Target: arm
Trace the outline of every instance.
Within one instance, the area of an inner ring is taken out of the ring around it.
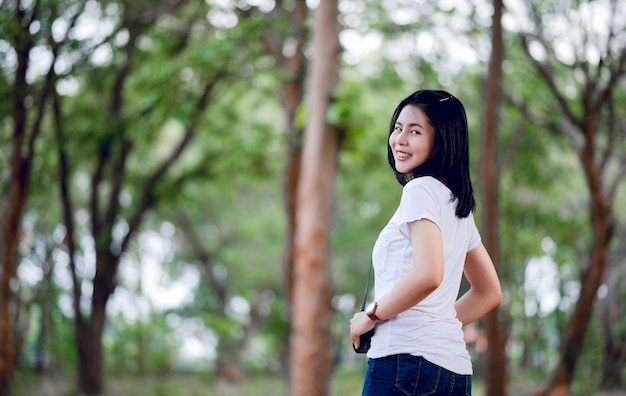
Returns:
[[[391,292],[379,301],[376,316],[382,320],[390,318],[412,307],[428,296],[439,286],[443,279],[443,246],[439,227],[434,223],[425,219],[408,223],[413,253],[412,259],[413,263],[412,268],[400,281]],[[358,337],[372,328],[376,325],[363,311],[354,315],[350,322],[350,334],[353,344],[358,347]]]
[[[390,318],[412,307],[417,304],[433,292],[442,282],[444,273],[442,240],[439,227],[428,219],[422,219],[408,224],[413,254],[412,258],[413,264],[411,269],[400,281],[395,288],[378,302],[377,316],[382,320]]]
[[[465,275],[471,286],[469,291],[462,296],[455,304],[455,308],[457,312],[457,316],[464,326],[471,323],[479,318],[501,303],[502,299],[502,295],[500,283],[492,261],[482,243],[467,253],[464,269]]]

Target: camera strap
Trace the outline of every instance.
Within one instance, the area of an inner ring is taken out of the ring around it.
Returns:
[[[373,263],[371,262],[370,264],[369,271],[367,279],[363,298],[361,307],[360,311],[364,311],[366,306],[370,280],[372,273],[373,267]]]

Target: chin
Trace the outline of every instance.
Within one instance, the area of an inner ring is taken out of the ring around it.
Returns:
[[[413,172],[412,171],[417,167],[408,167],[404,166],[402,167],[396,167],[397,172],[404,174],[408,174]]]

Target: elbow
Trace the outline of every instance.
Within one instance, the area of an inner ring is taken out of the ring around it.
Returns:
[[[441,284],[443,280],[443,276],[439,277],[437,273],[421,274],[415,273],[412,277],[413,280],[411,288],[413,294],[414,293],[416,299],[420,300],[429,295],[437,289]]]
[[[426,289],[429,294],[436,290],[441,284],[443,281],[443,271],[440,273],[434,273],[427,277],[426,276],[423,280],[423,284],[425,290]]]
[[[501,304],[503,299],[501,287],[499,285],[491,294],[491,299],[490,297],[492,308],[494,308]]]
[[[428,295],[437,289],[443,281],[444,276],[443,261],[429,266],[420,268],[421,267],[414,266],[408,276],[412,281],[414,286],[413,290],[424,297],[424,295]]]

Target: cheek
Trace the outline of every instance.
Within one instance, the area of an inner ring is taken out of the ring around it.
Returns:
[[[427,144],[429,153],[431,156],[435,153],[436,149],[435,148],[435,143],[434,138],[429,139],[429,140]]]
[[[432,144],[429,149],[428,159],[434,157],[437,150],[435,148],[434,144]]]

